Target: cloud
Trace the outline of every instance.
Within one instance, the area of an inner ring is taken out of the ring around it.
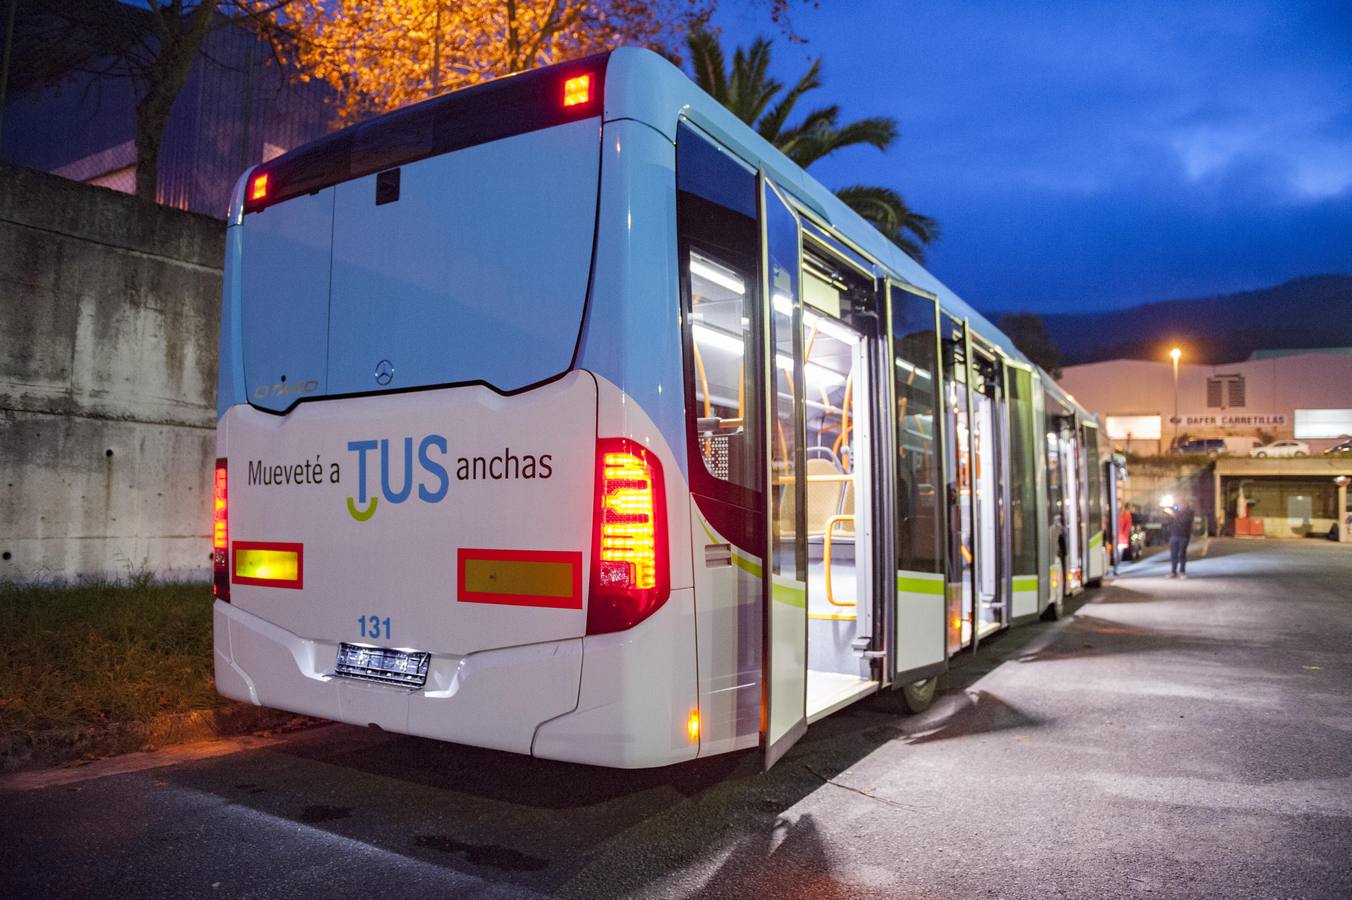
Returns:
[[[824,58],[826,91],[851,116],[893,114],[901,120],[903,140],[886,156],[864,148],[827,161],[812,170],[827,185],[872,181],[898,187],[915,207],[940,219],[945,235],[929,256],[934,271],[980,307],[1008,309],[1008,299],[1052,310],[1091,302],[1120,303],[1263,286],[1303,274],[1352,271],[1352,3],[1237,0],[1225,3],[1066,0],[1033,5],[992,2],[827,4],[794,20],[811,41],[804,50],[780,46],[776,66],[787,79],[818,53]]]

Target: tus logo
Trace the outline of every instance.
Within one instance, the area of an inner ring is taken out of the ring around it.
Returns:
[[[415,438],[406,436],[392,448],[390,439],[350,441],[347,445],[349,452],[357,453],[357,496],[346,498],[347,509],[354,521],[365,522],[373,516],[382,497],[390,504],[402,504],[414,495],[415,482],[417,499],[427,503],[437,503],[444,499],[449,489],[449,475],[446,468],[434,455],[444,459],[448,449],[446,437],[430,433],[417,442],[417,472],[414,466]],[[373,492],[368,496],[368,455],[377,451],[379,459],[379,497]]]

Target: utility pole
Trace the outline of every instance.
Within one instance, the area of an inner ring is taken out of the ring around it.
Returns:
[[[1179,365],[1181,354],[1180,348],[1174,347],[1169,354],[1172,360],[1174,395],[1174,413],[1171,421],[1173,425],[1173,446],[1177,446],[1181,419],[1179,415]]]

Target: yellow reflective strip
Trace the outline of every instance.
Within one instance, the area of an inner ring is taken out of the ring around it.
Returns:
[[[843,614],[808,613],[808,618],[814,620],[847,621],[853,621],[857,620],[857,616],[853,615]]]
[[[294,551],[289,551],[266,549],[237,549],[235,553],[235,575],[244,578],[289,581],[296,581],[298,577],[298,554]]]
[[[1016,591],[1036,591],[1038,588],[1038,577],[1034,575],[1018,576],[1013,578],[1013,589]]]
[[[468,558],[464,561],[465,571],[465,590],[476,593],[552,597],[573,597],[574,572],[572,563],[522,560],[501,560]]]

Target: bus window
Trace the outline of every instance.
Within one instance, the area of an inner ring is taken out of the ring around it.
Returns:
[[[942,550],[940,521],[942,496],[938,452],[935,443],[935,415],[938,399],[935,378],[937,368],[934,301],[894,288],[892,313],[895,359],[897,450],[897,569],[908,572],[941,573]]]
[[[682,268],[683,312],[687,332],[686,373],[689,418],[705,476],[743,489],[740,497],[727,497],[742,506],[754,506],[748,495],[761,492],[762,445],[757,347],[758,310],[757,267],[759,230],[756,218],[755,175],[686,125],[681,126],[677,147],[678,227]],[[692,487],[698,493],[709,493],[709,486],[701,490],[696,471],[692,471]]]
[[[1039,510],[1037,506],[1036,470],[1040,463],[1038,435],[1034,419],[1033,391],[1034,387],[1033,373],[1026,369],[1011,366],[1008,370],[1011,395],[1009,406],[1010,436],[1010,475],[1009,486],[1013,589],[1015,593],[1013,614],[1017,616],[1037,611],[1037,581],[1040,571],[1038,562]]]
[[[1098,541],[1103,541],[1104,533],[1102,478],[1102,471],[1099,463],[1098,428],[1087,423],[1084,426],[1086,459],[1087,509],[1089,544],[1091,548],[1098,546]]]

